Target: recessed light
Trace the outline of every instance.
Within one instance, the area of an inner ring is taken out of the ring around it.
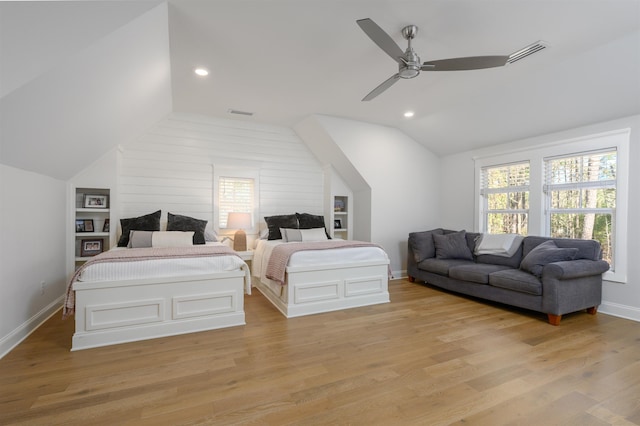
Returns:
[[[198,75],[201,76],[206,76],[210,73],[209,72],[207,69],[203,68],[196,68],[194,72]]]
[[[412,111],[408,111],[404,113],[404,117],[409,118],[413,117],[414,116],[414,112]]]

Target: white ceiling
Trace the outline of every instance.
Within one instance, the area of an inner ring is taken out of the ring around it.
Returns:
[[[438,0],[434,1],[244,0],[212,1],[174,0],[169,1],[173,110],[229,117],[228,108],[254,112],[253,120],[291,126],[310,114],[325,114],[396,126],[439,155],[443,155],[624,116],[640,113],[640,0]],[[404,51],[406,43],[399,32],[404,25],[415,24],[420,29],[412,45],[423,61],[462,56],[508,54],[539,40],[547,42],[551,48],[505,68],[458,72],[424,72],[413,80],[402,80],[370,103],[359,101],[371,90],[397,71],[396,64],[361,31],[355,20],[369,17],[387,31]],[[206,79],[197,78],[192,71],[197,66],[205,66],[212,72]],[[401,115],[408,109],[415,111],[415,117],[409,120]]]
[[[114,146],[132,140],[172,111],[233,118],[292,127],[311,114],[322,114],[398,127],[439,156],[640,113],[640,0],[168,0],[127,1],[0,2],[0,162],[67,180]],[[355,23],[360,18],[371,18],[390,34],[404,50],[406,43],[399,32],[404,25],[415,24],[420,28],[413,45],[423,61],[463,56],[508,54],[541,39],[551,48],[505,68],[457,72],[424,72],[415,79],[401,81],[369,103],[360,101],[368,92],[397,71],[395,63],[369,39]],[[194,67],[205,66],[212,72],[206,79],[194,76]],[[228,108],[256,113],[250,118],[229,115]],[[408,109],[415,111],[415,118],[405,119],[402,115]]]

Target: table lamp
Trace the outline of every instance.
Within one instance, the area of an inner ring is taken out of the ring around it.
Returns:
[[[246,251],[247,249],[246,234],[244,230],[249,228],[252,226],[250,213],[230,212],[228,214],[227,225],[227,229],[237,229],[237,230],[234,236],[234,242],[233,249],[236,251]]]

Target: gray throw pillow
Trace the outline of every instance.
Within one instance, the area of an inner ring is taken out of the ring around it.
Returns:
[[[193,244],[198,245],[205,244],[205,231],[208,221],[182,215],[168,213],[167,231],[180,231],[187,232],[194,231],[193,240]]]
[[[298,220],[295,214],[289,215],[281,215],[264,217],[266,223],[269,231],[268,236],[268,240],[278,240],[283,239],[279,228],[295,229],[299,229]]]
[[[530,273],[540,278],[542,274],[543,269],[546,264],[556,262],[574,260],[578,252],[578,248],[558,248],[554,241],[550,240],[540,244],[530,251],[523,259],[520,265],[520,269]]]
[[[414,256],[415,262],[418,263],[425,259],[435,257],[436,254],[434,245],[433,234],[443,235],[443,231],[440,227],[429,231],[415,232],[409,234],[408,242],[412,249]]]
[[[142,216],[133,218],[128,218],[120,219],[122,231],[122,234],[117,244],[118,247],[127,247],[129,241],[130,231],[134,230],[151,231],[160,231],[160,224],[161,210],[156,211],[156,212]]]
[[[436,252],[436,258],[443,259],[458,259],[473,260],[473,256],[467,244],[466,237],[466,230],[461,230],[463,231],[449,233],[443,235],[433,234],[434,243]]]

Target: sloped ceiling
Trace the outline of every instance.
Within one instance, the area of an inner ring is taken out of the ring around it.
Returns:
[[[170,2],[170,22],[174,110],[229,117],[228,108],[256,112],[252,119],[291,126],[313,113],[337,116],[398,127],[439,156],[555,131],[640,112],[640,0],[434,0],[414,1],[398,0],[344,1],[332,0],[214,1],[174,0]],[[541,39],[551,47],[526,59],[503,68],[473,71],[425,72],[411,80],[402,80],[369,103],[360,100],[371,90],[398,70],[396,64],[362,32],[355,20],[368,17],[374,20],[404,49],[407,45],[400,32],[404,25],[415,24],[420,28],[412,45],[423,61],[462,56],[509,54]],[[205,79],[194,78],[193,67],[206,65],[212,73]],[[409,120],[402,117],[405,110],[414,110],[415,116]]]
[[[170,67],[167,6],[159,2],[0,2],[1,14],[2,65],[0,109],[0,161],[4,164],[66,180],[85,168],[110,149],[137,136],[171,111]]]
[[[0,2],[0,162],[67,180],[114,146],[131,140],[172,111],[256,121],[292,127],[314,113],[398,127],[438,156],[640,113],[640,0],[370,0],[174,0],[162,1]],[[406,45],[399,30],[409,23],[420,27],[413,46],[423,61],[462,56],[509,54],[540,39],[548,43],[551,48],[504,68],[461,72],[424,73],[412,80],[402,81],[369,103],[360,101],[369,91],[397,71],[395,63],[360,30],[355,20],[368,17],[379,23],[403,49]],[[212,72],[206,79],[194,76],[194,67],[205,66]],[[229,115],[229,108],[254,112],[253,118]],[[409,108],[416,112],[412,120],[401,117]]]

